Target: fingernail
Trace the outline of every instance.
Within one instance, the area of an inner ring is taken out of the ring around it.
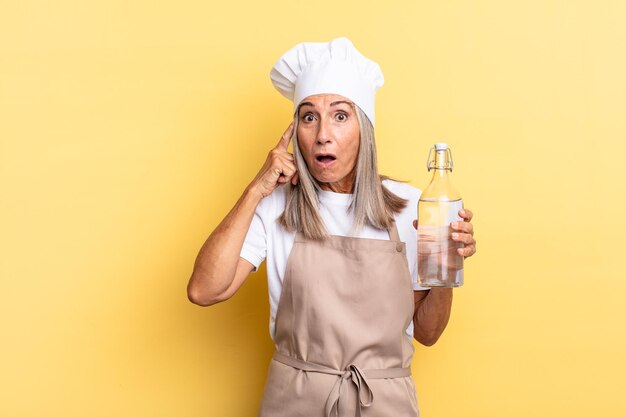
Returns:
[[[456,238],[460,235],[457,233],[452,233],[452,237],[455,238]]]
[[[457,226],[457,222],[452,222],[451,225],[452,228],[456,228]]]
[[[463,209],[460,210],[462,214],[465,214],[465,210]]]

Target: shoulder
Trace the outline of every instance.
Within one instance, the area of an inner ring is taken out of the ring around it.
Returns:
[[[423,190],[406,183],[387,179],[383,181],[383,185],[390,191],[399,197],[407,200],[407,205],[398,213],[394,216],[399,228],[407,230],[401,231],[401,236],[409,233],[413,233],[414,229],[412,224],[413,220],[417,218],[417,211],[419,199]]]
[[[410,206],[414,201],[416,205],[420,197],[422,190],[409,184],[402,182],[396,181],[389,179],[385,179],[382,183],[387,189],[399,197],[409,200],[409,204]]]

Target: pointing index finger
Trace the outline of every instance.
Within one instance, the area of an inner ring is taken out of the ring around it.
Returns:
[[[283,134],[277,146],[283,149],[286,151],[291,140],[293,134],[293,130],[294,124],[292,121],[291,123],[287,129]]]

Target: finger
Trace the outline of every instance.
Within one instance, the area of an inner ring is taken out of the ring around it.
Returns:
[[[281,174],[290,178],[296,173],[297,169],[294,163],[293,163],[289,161],[283,161],[280,168],[281,172]]]
[[[418,221],[416,218],[412,223],[414,228],[417,230],[418,226]]]
[[[471,245],[463,248],[458,248],[457,251],[458,254],[463,256],[466,258],[471,256],[475,254],[476,253],[476,249],[475,245]]]
[[[462,222],[458,221],[460,222],[451,222],[450,225],[452,229],[467,233],[473,235],[474,233],[472,224],[467,222]]]
[[[471,234],[453,232],[451,235],[452,240],[465,243],[467,245],[471,245],[475,242]]]
[[[463,218],[464,218],[464,221],[469,222],[470,222],[473,217],[473,213],[468,209],[467,209],[464,208],[459,211],[459,215]]]
[[[292,178],[291,181],[293,185],[296,185],[298,181],[299,176],[297,170],[296,172]]]
[[[293,154],[284,151],[278,155],[281,163],[286,164],[290,164],[295,165],[295,160]]]
[[[289,143],[291,140],[293,133],[294,124],[292,121],[291,123],[287,129],[283,134],[277,146],[279,148],[284,149],[282,150],[287,150]]]
[[[275,168],[274,173],[277,173],[276,181],[281,184],[285,183],[290,181],[297,171],[295,165],[289,163],[285,163],[281,168]]]
[[[295,177],[297,183],[297,172],[295,172],[295,173],[291,175],[283,174],[277,179],[277,183],[278,182],[282,184],[289,182],[290,182],[294,185],[295,185],[294,178]]]
[[[271,184],[277,183],[280,184],[282,183],[281,178],[283,177],[282,170],[282,169],[278,167],[274,167],[271,171],[270,175],[268,179]]]
[[[290,177],[294,174],[296,170],[296,166],[293,162],[280,157],[273,161],[271,168],[273,173],[277,175],[285,175]]]
[[[279,177],[281,183],[284,183],[291,182],[293,177],[296,174],[294,173],[290,174],[284,174]]]
[[[286,182],[290,181],[291,177],[291,176],[283,174],[280,174],[276,180],[277,183],[282,184],[286,183]]]

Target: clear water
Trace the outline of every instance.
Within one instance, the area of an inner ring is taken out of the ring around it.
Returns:
[[[418,281],[421,286],[428,287],[458,287],[463,285],[463,256],[458,254],[457,249],[465,247],[463,243],[452,240],[451,234],[454,230],[450,226],[450,222],[463,220],[457,213],[463,207],[461,199],[452,201],[428,201],[420,200],[418,207],[418,274]]]

